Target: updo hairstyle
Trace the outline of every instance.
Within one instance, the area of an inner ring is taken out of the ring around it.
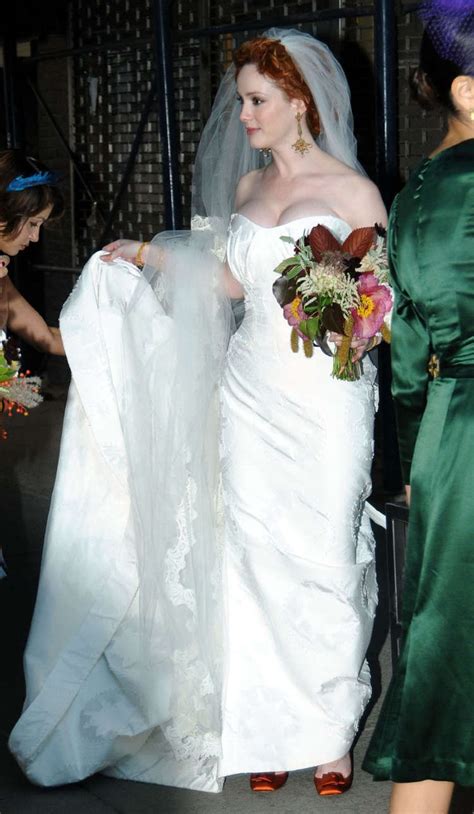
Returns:
[[[290,99],[300,99],[305,103],[307,124],[314,137],[319,136],[321,129],[319,115],[313,98],[304,78],[285,48],[279,40],[267,38],[256,38],[242,44],[234,53],[233,60],[236,70],[236,79],[242,68],[248,64],[253,64],[261,74],[276,82]]]
[[[429,30],[425,30],[421,44],[419,64],[410,77],[410,85],[413,97],[424,110],[434,110],[440,108],[452,115],[458,115],[451,96],[451,84],[457,76],[466,75],[474,76],[474,12],[457,29],[452,25],[449,48],[449,58],[441,55],[440,48],[435,47],[429,34]]]

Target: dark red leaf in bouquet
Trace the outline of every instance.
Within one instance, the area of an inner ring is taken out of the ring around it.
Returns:
[[[331,251],[340,251],[341,245],[330,231],[326,227],[319,225],[312,229],[309,235],[309,241],[314,258],[319,262],[321,259],[324,252]]]
[[[345,321],[343,313],[339,305],[338,304],[334,304],[325,307],[321,321],[323,331],[329,331],[341,334],[344,334],[344,325]]]
[[[280,306],[283,308],[294,300],[297,294],[297,278],[289,280],[287,277],[282,275],[276,279],[272,286],[272,290],[275,297]]]
[[[362,258],[375,243],[376,235],[375,227],[362,227],[352,231],[342,244],[341,250],[355,257]]]

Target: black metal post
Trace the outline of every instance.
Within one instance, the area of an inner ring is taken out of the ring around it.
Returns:
[[[3,77],[4,110],[5,120],[6,144],[8,149],[20,147],[19,136],[15,103],[15,86],[14,82],[16,55],[16,39],[10,34],[5,37],[3,44],[3,54],[4,58]]]
[[[397,74],[396,49],[397,35],[395,10],[393,0],[376,0],[374,14],[375,40],[376,108],[376,166],[377,182],[386,206],[389,210],[398,186],[398,169]],[[393,402],[391,398],[391,372],[390,353],[387,346],[382,345],[379,352],[380,419],[382,423],[383,439],[383,463],[384,485],[387,492],[396,493],[401,487],[401,477]]]
[[[167,229],[180,229],[182,225],[182,213],[178,161],[178,152],[179,148],[176,129],[174,98],[174,87],[172,69],[170,10],[170,0],[153,0],[153,15],[155,42],[155,52],[157,75],[157,88],[162,149],[163,178],[165,198],[165,225]]]
[[[376,109],[377,125],[376,159],[377,181],[386,205],[390,206],[397,188],[398,174],[397,94],[396,32],[396,18],[393,0],[376,0],[374,12],[375,38]]]
[[[192,38],[201,38],[207,36],[217,36],[229,33],[256,31],[273,27],[280,27],[284,28],[293,25],[334,20],[349,19],[359,17],[372,17],[375,13],[371,5],[357,7],[332,9],[274,16],[261,16],[250,21],[209,26],[190,29],[185,28],[175,33],[176,40],[186,40]]]
[[[374,17],[374,9],[372,5],[332,9],[273,17],[267,17],[245,22],[200,26],[196,28],[182,28],[173,32],[175,40],[187,41],[191,39],[202,38],[252,30],[253,31],[274,27],[284,27],[306,23],[345,19],[368,17]],[[109,41],[72,48],[66,48],[43,52],[21,59],[24,64],[40,62],[77,55],[107,52],[105,53],[125,52],[131,50],[145,50],[152,46],[153,38],[141,37],[132,42]],[[419,3],[412,3],[413,7],[418,7]]]
[[[102,234],[98,243],[98,247],[102,247],[105,242],[109,237],[109,233],[120,206],[123,195],[127,187],[134,168],[135,162],[143,137],[143,135],[156,94],[156,88],[154,83],[149,92],[145,103],[134,139],[120,184],[112,206],[103,229]]]
[[[66,152],[73,166],[75,172],[92,204],[95,208],[103,223],[105,223],[105,216],[98,204],[97,199],[93,192],[82,171],[78,160],[61,128],[55,118],[53,114],[38,88],[30,79],[26,79],[28,84],[47,116],[58,138]]]

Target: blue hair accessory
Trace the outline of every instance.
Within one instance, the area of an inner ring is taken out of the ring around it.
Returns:
[[[59,179],[59,174],[55,172],[47,171],[36,173],[30,176],[18,176],[10,182],[6,189],[6,192],[19,191],[36,186],[45,185],[56,185]]]

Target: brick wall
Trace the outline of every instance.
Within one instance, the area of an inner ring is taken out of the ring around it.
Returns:
[[[98,207],[93,205],[81,186],[76,183],[76,246],[78,261],[82,262],[101,241],[104,225],[120,185],[132,144],[154,76],[154,56],[151,40],[151,16],[149,0],[77,0],[73,23],[73,42],[76,47],[116,42],[127,48],[82,54],[73,60],[74,86],[74,134],[77,153],[85,176],[92,189]],[[133,172],[108,239],[122,234],[144,238],[162,229],[163,201],[161,155],[157,105],[155,101],[147,123]]]
[[[96,196],[99,208],[107,215],[117,191],[145,101],[150,89],[154,67],[150,1],[146,0],[131,5],[129,0],[77,0],[73,24],[73,40],[76,47],[115,41],[130,45],[129,50],[84,54],[74,60],[74,133],[79,157]],[[175,101],[179,142],[179,164],[184,221],[188,224],[193,162],[201,130],[222,74],[229,63],[232,49],[242,41],[262,31],[255,27],[255,20],[339,7],[338,0],[326,0],[286,3],[275,0],[248,3],[241,0],[178,0],[173,6],[173,28],[175,32],[210,25],[249,22],[248,29],[235,35],[214,36],[211,40],[176,38],[173,45]],[[156,103],[147,124],[143,142],[119,212],[108,237],[127,235],[145,239],[163,228],[163,195],[158,112]],[[372,41],[369,24],[349,27],[342,21],[330,21],[319,25],[307,24],[304,29],[328,41],[343,62],[365,65],[364,82],[353,82],[356,105],[356,123],[360,132],[361,158],[373,170],[373,77],[370,73]],[[91,212],[90,201],[76,184],[77,220],[77,258],[83,261],[99,240],[103,226],[99,216]],[[89,92],[94,82],[97,88],[97,109],[93,110]],[[137,39],[142,43],[140,47],[133,47]]]
[[[42,63],[37,79],[69,134],[96,204],[92,204],[80,181],[74,179],[73,218],[62,222],[61,237],[47,235],[45,246],[49,262],[80,266],[101,241],[104,225],[116,195],[154,75],[153,29],[150,0],[73,0],[70,31],[65,33],[76,48],[117,43],[115,47],[84,53],[67,60]],[[251,0],[176,0],[172,4],[174,79],[183,213],[187,224],[190,203],[192,168],[200,133],[222,74],[229,62],[232,49],[245,39],[262,31],[254,22],[324,9],[338,9],[344,0]],[[360,160],[372,176],[375,163],[375,101],[373,63],[374,34],[372,17],[361,16],[353,19],[304,24],[303,29],[322,38],[331,46],[345,68],[351,89]],[[107,238],[130,235],[144,240],[163,228],[164,214],[158,103],[154,101],[130,180]],[[416,63],[421,28],[415,15],[398,15],[400,167],[402,179],[439,137],[442,125],[438,116],[424,114],[409,98],[407,79],[410,67]],[[39,153],[69,174],[59,143],[40,113],[39,126]],[[238,34],[189,39],[183,36],[187,29],[248,22],[247,30]],[[42,44],[47,51],[62,46],[57,37]],[[348,1],[347,5],[368,5],[362,0]]]
[[[416,102],[410,99],[409,84],[410,71],[417,65],[422,29],[421,24],[415,14],[399,15],[398,22],[398,54],[399,134],[399,161],[401,180],[406,181],[413,167],[440,142],[444,127],[442,117],[439,113],[423,111]]]

